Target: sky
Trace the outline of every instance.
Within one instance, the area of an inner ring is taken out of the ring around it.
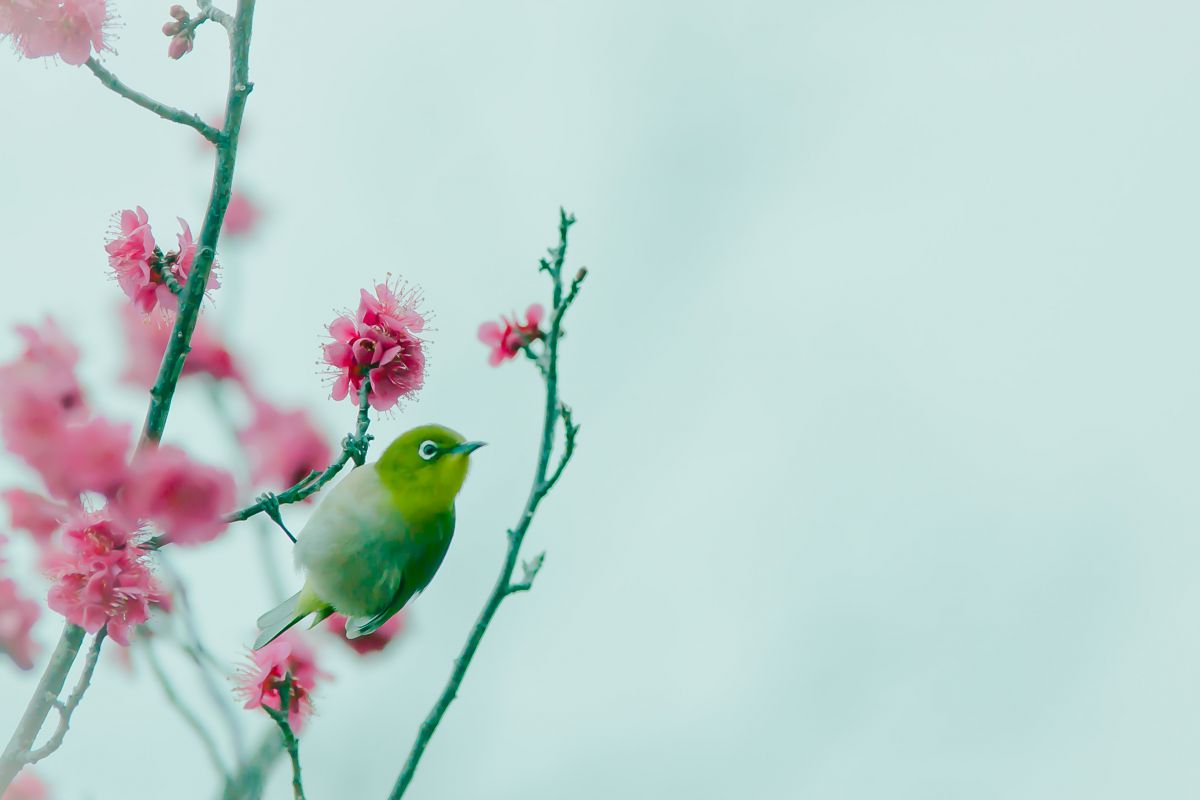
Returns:
[[[1200,646],[1194,618],[1200,603],[1196,337],[1198,172],[1196,7],[1180,2],[849,2],[449,3],[259,4],[238,182],[267,212],[255,238],[222,245],[223,284],[210,308],[273,399],[310,409],[334,442],[353,425],[353,408],[331,401],[317,362],[324,325],[389,273],[420,287],[433,318],[428,384],[417,400],[372,427],[382,441],[431,420],[486,441],[459,501],[457,538],[439,575],[414,606],[410,633],[396,649],[368,662],[325,647],[328,682],[301,745],[310,797],[384,797],[494,580],[533,473],[540,410],[537,374],[525,363],[489,368],[477,324],[548,296],[535,262],[553,242],[559,205],[577,214],[568,264],[590,270],[563,343],[563,392],[583,427],[576,459],[535,520],[527,549],[548,554],[533,591],[506,600],[418,772],[411,798],[838,799],[1191,797],[1200,792]],[[104,412],[139,425],[147,398],[120,385],[119,290],[107,274],[102,240],[114,211],[140,204],[161,224],[202,218],[212,158],[193,131],[165,122],[107,92],[84,70],[0,56],[5,122],[0,128],[0,225],[3,327],[54,314],[81,344],[89,392]],[[59,753],[38,768],[60,798],[213,798],[217,783],[190,731],[166,706],[140,661],[131,675],[109,654]],[[107,66],[154,97],[211,116],[222,106],[226,53],[219,29],[209,25],[182,62],[166,60],[166,7],[124,1]],[[272,604],[251,526],[170,562],[187,577],[208,644],[230,666],[242,661],[258,614]],[[200,385],[184,385],[165,438],[217,464],[234,455]],[[1,726],[14,724],[36,678],[0,668]],[[203,715],[216,721],[184,660],[164,657]],[[268,547],[291,584],[287,541],[276,531]],[[11,457],[0,466],[4,484],[33,485]],[[290,797],[286,768],[278,766],[266,797]],[[36,635],[48,648],[61,626],[45,613]],[[248,737],[267,730],[267,720],[239,710]],[[0,356],[17,352],[17,337],[0,331]]]

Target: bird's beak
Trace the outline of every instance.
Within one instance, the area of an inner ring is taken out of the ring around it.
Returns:
[[[452,454],[461,454],[468,455],[478,449],[485,446],[486,442],[479,441],[463,442],[455,446],[445,452]]]

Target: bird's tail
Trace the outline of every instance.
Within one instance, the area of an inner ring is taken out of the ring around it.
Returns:
[[[254,643],[253,650],[259,650],[267,645],[311,613],[317,612],[317,621],[324,619],[333,610],[305,587],[294,595],[261,616],[257,621],[259,634]]]

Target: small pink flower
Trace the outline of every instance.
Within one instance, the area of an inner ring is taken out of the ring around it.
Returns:
[[[141,451],[135,457],[118,500],[120,508],[131,518],[153,521],[163,532],[166,540],[183,546],[200,544],[212,540],[227,528],[222,516],[232,510],[237,490],[233,478],[225,471],[193,461],[183,450],[166,444],[154,449]]]
[[[12,527],[28,532],[40,544],[46,544],[72,511],[67,505],[53,501],[34,492],[16,488],[0,491],[0,496],[6,501],[9,507]]]
[[[198,247],[194,239],[189,224],[183,219],[177,217],[181,230],[177,236],[178,250],[167,254],[165,259],[172,275],[181,287],[186,286],[194,262]],[[214,260],[207,280],[206,292],[214,290],[220,287],[220,282],[217,274],[218,266]],[[173,303],[171,307],[176,310],[178,306],[177,299],[172,296]]]
[[[312,711],[311,694],[319,680],[331,677],[317,667],[313,651],[295,632],[288,632],[265,647],[250,654],[252,663],[237,674],[235,693],[245,699],[245,709],[267,707],[281,711],[280,684],[289,674],[292,682],[287,712],[289,725],[298,733]]]
[[[41,475],[52,496],[71,500],[86,491],[98,492],[111,496],[122,486],[127,473],[126,461],[132,437],[132,428],[126,423],[114,423],[98,416],[82,423],[66,425],[58,432],[51,447],[29,462]]]
[[[251,465],[251,479],[255,484],[285,488],[295,484],[314,470],[324,470],[332,459],[332,452],[326,438],[304,410],[282,410],[261,399],[253,398],[254,415],[250,425],[238,433]]]
[[[174,296],[161,278],[162,255],[156,244],[146,211],[140,206],[135,210],[125,210],[121,212],[105,247],[110,265],[122,290],[144,314],[149,314],[158,304],[169,308]]]
[[[123,381],[139,387],[148,388],[154,383],[170,338],[172,328],[158,320],[145,318],[127,306],[121,310],[128,360],[121,377]],[[231,353],[202,315],[194,330],[189,352],[184,363],[182,376],[206,374],[219,380],[240,378],[240,371]]]
[[[27,767],[12,782],[0,800],[49,800],[50,796],[48,789],[38,776]]]
[[[495,366],[516,356],[529,343],[543,338],[544,334],[539,327],[545,316],[544,307],[536,303],[529,306],[526,312],[526,320],[523,324],[515,314],[512,319],[501,317],[501,324],[491,321],[481,324],[478,330],[478,339],[490,347],[489,364]]]
[[[66,424],[86,419],[88,413],[83,393],[74,371],[79,355],[76,349],[51,318],[47,318],[38,326],[17,326],[16,330],[25,341],[25,349],[17,358],[0,366],[0,430],[9,449],[34,466],[53,454],[57,446],[57,437]]]
[[[109,637],[119,644],[128,646],[130,628],[145,622],[149,616],[149,604],[162,596],[162,592],[151,574],[143,552],[124,525],[100,514],[90,514],[69,524],[63,538],[62,549],[50,558],[48,572],[54,583],[48,595],[48,603],[51,609],[61,614],[70,622],[94,633],[107,624]]]
[[[374,295],[362,289],[359,307],[355,317],[339,316],[328,328],[332,341],[323,347],[324,361],[335,369],[332,398],[338,401],[352,395],[356,398],[365,374],[369,375],[371,383],[368,401],[373,408],[383,411],[394,407],[401,399],[415,394],[423,385],[425,368],[424,343],[418,335],[425,327],[424,315],[418,308],[419,298],[414,291],[397,291],[386,284],[378,284]]]
[[[373,633],[353,639],[346,638],[345,633],[347,618],[343,615],[335,613],[329,617],[326,627],[353,650],[360,655],[381,651],[386,647],[406,629],[406,611],[402,610],[391,618]]]
[[[232,237],[239,237],[247,235],[256,227],[261,215],[261,211],[253,201],[243,193],[235,191],[231,194],[224,221],[222,231],[224,235]]]
[[[19,0],[9,4],[11,21],[7,24],[16,28],[8,32],[14,36],[18,47],[27,58],[54,56],[61,58],[65,63],[78,66],[86,62],[93,52],[99,53],[107,49],[104,28],[108,18],[105,0]],[[22,9],[24,13],[11,14],[11,8]],[[0,22],[5,15],[0,11]]]
[[[21,595],[17,586],[11,579],[3,578],[0,582],[0,651],[8,654],[20,669],[27,670],[33,667],[34,659],[39,649],[31,637],[32,627],[40,615],[41,610],[38,603]]]

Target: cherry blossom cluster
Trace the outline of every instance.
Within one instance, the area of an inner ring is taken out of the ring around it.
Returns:
[[[106,0],[0,0],[0,38],[9,38],[20,53],[29,58],[58,57],[65,63],[78,66],[84,64],[93,53],[99,53],[107,49],[105,30],[109,17]]]
[[[500,322],[490,321],[482,323],[478,330],[478,339],[490,348],[489,357],[489,365],[495,366],[514,357],[535,341],[543,339],[545,335],[540,326],[545,316],[544,306],[534,303],[526,310],[524,323],[515,313],[510,317],[501,317]]]
[[[361,289],[359,306],[356,313],[339,316],[327,327],[331,341],[324,346],[324,360],[334,371],[332,395],[336,401],[351,397],[356,401],[364,379],[370,379],[369,405],[378,411],[393,409],[400,400],[413,395],[423,386],[425,369],[424,341],[418,336],[425,328],[425,316],[419,308],[420,298],[418,293],[397,283],[377,283],[374,293]]]
[[[177,217],[181,230],[177,235],[177,249],[164,253],[156,243],[147,213],[140,207],[120,212],[105,248],[111,268],[121,288],[143,314],[150,314],[157,306],[166,311],[176,311],[178,307],[177,294],[186,283],[194,261],[197,247],[188,222]],[[220,288],[215,266],[208,279],[206,290]]]

